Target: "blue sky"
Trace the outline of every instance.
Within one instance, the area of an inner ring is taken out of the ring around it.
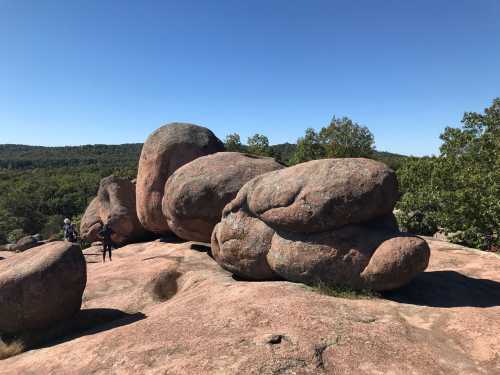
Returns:
[[[221,138],[232,132],[240,133],[243,140],[255,133],[265,133],[272,143],[293,142],[309,127],[319,128],[327,124],[332,116],[347,116],[371,129],[375,136],[377,149],[416,155],[437,153],[440,135],[445,126],[458,126],[464,111],[481,111],[500,95],[500,0],[436,0],[404,1],[394,0],[336,1],[252,0],[184,1],[0,0],[0,143],[51,145],[142,142],[150,132],[164,123],[176,121],[192,122],[209,127]]]

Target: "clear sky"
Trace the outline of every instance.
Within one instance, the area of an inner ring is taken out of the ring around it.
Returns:
[[[295,141],[307,127],[319,128],[327,124],[332,116],[347,116],[371,129],[375,136],[377,149],[416,155],[436,153],[440,144],[439,135],[445,126],[458,126],[464,111],[481,111],[500,95],[500,0],[344,0],[229,0],[135,1],[75,0],[0,0],[0,143],[59,145],[142,142],[151,131],[165,123],[176,121],[191,122],[209,127],[222,139],[229,133],[239,132],[243,140],[256,132],[266,134],[272,143]]]

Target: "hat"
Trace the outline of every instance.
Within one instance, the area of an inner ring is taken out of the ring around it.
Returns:
[[[72,221],[68,218],[64,219],[64,221],[65,224],[70,224],[71,222]]]

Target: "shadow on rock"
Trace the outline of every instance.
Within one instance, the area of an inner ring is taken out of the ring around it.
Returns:
[[[209,244],[201,243],[194,243],[190,245],[190,249],[200,252],[211,253],[211,248]]]
[[[23,343],[26,349],[32,349],[49,347],[73,340],[83,336],[90,335],[128,325],[146,318],[146,314],[140,313],[129,314],[117,309],[109,309],[102,308],[98,309],[85,309],[80,311],[70,320],[62,322],[46,330],[33,331],[12,336],[6,336],[2,337],[4,342],[19,341]]]
[[[264,283],[272,281],[286,281],[285,279],[278,276],[275,278],[271,280],[257,280],[234,274],[231,275],[231,276],[233,280],[239,282],[258,283]],[[300,285],[300,283],[297,284]]]
[[[167,235],[163,235],[159,240],[160,243],[171,243],[175,244],[188,242],[182,239],[181,239],[173,234],[165,234]]]
[[[500,283],[487,279],[480,279],[472,278],[454,271],[434,271],[419,274],[411,283],[400,289],[393,291],[383,293],[383,297],[396,302],[425,306],[446,308],[457,307],[489,307],[500,306]]]

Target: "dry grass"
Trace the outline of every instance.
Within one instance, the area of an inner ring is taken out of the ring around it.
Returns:
[[[25,347],[21,340],[15,340],[9,343],[7,343],[3,342],[0,338],[0,360],[8,358],[17,355],[21,353],[25,350]]]
[[[364,289],[362,290],[357,290],[346,286],[336,285],[331,285],[321,282],[318,282],[311,286],[306,287],[316,292],[321,294],[339,298],[352,299],[372,299],[380,297],[378,293],[373,291]]]

